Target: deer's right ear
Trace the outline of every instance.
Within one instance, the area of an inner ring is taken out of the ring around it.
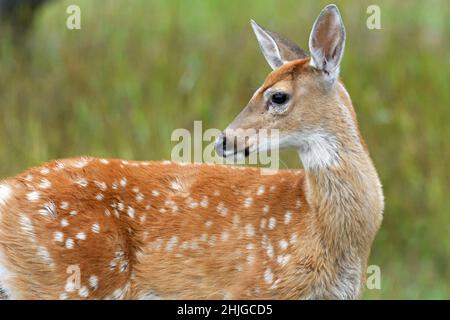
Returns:
[[[268,63],[272,69],[276,69],[287,62],[298,59],[306,58],[307,54],[300,48],[296,44],[273,32],[267,30],[258,25],[255,21],[251,20],[251,24],[256,36],[262,52]]]
[[[323,71],[328,77],[331,82],[333,82],[338,78],[339,74],[340,62],[343,55],[345,43],[345,29],[338,8],[334,5],[329,5],[323,9],[313,25],[309,40],[309,45],[311,56],[311,65],[316,68]]]

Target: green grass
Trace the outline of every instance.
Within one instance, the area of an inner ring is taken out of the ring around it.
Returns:
[[[14,175],[29,167],[50,159],[84,155],[138,159],[169,159],[172,146],[170,135],[175,128],[192,128],[194,120],[203,120],[203,127],[224,128],[242,108],[265,77],[269,69],[260,53],[249,23],[250,18],[295,40],[306,49],[311,24],[327,1],[236,1],[155,1],[141,0],[129,1],[72,0],[54,2],[41,11],[27,45],[27,52],[18,52],[4,34],[0,39],[0,177]],[[450,91],[448,87],[450,63],[449,46],[450,26],[448,19],[450,8],[448,0],[437,1],[375,1],[381,6],[382,30],[368,30],[365,26],[369,1],[338,1],[347,29],[347,43],[342,68],[342,76],[354,102],[361,128],[383,182],[386,201],[385,218],[372,250],[370,263],[381,266],[382,290],[365,290],[365,298],[450,299],[450,246],[449,149]],[[70,31],[65,28],[66,6],[75,3],[82,8],[82,30]],[[294,152],[283,152],[283,162],[290,167],[300,166]]]

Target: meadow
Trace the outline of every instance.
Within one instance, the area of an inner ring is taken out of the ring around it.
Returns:
[[[245,105],[270,70],[260,52],[249,23],[251,19],[294,40],[306,50],[312,23],[327,1],[272,0],[221,1],[142,0],[122,1],[63,0],[51,2],[41,10],[27,39],[18,47],[6,32],[0,38],[0,177],[11,176],[50,159],[85,155],[132,159],[169,159],[173,143],[169,138],[175,128],[193,129],[194,120],[202,120],[204,128],[224,128]],[[450,225],[449,168],[450,106],[449,73],[450,5],[448,1],[375,1],[381,8],[381,30],[368,30],[366,8],[373,2],[365,1],[337,1],[347,29],[347,39],[341,74],[354,103],[361,129],[383,183],[386,202],[383,224],[374,244],[369,264],[378,265],[381,270],[381,290],[365,290],[364,299],[450,299]],[[66,8],[71,3],[81,7],[81,30],[68,30]],[[294,152],[283,152],[281,167],[299,167],[298,155]]]

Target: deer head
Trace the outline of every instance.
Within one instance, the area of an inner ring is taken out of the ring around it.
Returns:
[[[236,157],[247,156],[251,153],[266,150],[270,144],[263,139],[258,139],[258,132],[263,129],[268,130],[278,129],[279,133],[278,148],[295,148],[300,151],[300,155],[310,152],[312,143],[322,150],[312,152],[322,152],[321,158],[325,161],[331,161],[333,150],[329,150],[331,145],[336,142],[339,131],[338,113],[342,112],[339,106],[343,88],[338,82],[340,61],[343,55],[345,40],[345,29],[338,8],[334,5],[329,5],[323,9],[313,25],[309,41],[310,56],[292,42],[272,32],[268,31],[251,20],[251,24],[265,59],[273,70],[268,76],[263,84],[254,94],[247,105],[226,129],[216,142],[216,150],[222,157]]]

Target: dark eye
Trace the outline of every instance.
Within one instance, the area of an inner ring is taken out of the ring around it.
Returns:
[[[288,95],[284,93],[278,92],[276,93],[274,93],[271,97],[271,102],[275,104],[280,105],[286,103],[288,99]]]

